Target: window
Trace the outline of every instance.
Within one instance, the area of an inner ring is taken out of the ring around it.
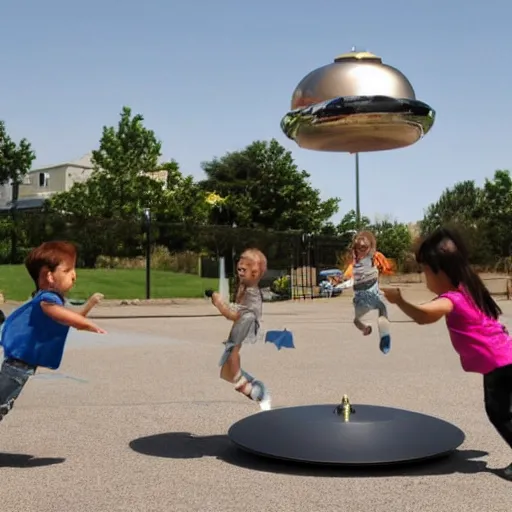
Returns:
[[[47,188],[49,185],[49,180],[50,178],[49,173],[46,173],[43,172],[39,173],[39,187],[43,188]]]

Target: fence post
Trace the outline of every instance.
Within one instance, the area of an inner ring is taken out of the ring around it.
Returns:
[[[146,273],[145,271],[146,279],[146,299],[149,300],[151,296],[150,290],[151,276],[151,237],[151,212],[149,208],[145,208],[144,211],[145,222],[144,222],[146,233]]]
[[[12,182],[12,195],[11,218],[12,225],[11,234],[11,253],[10,258],[12,266],[18,262],[17,248],[18,242],[17,230],[18,226],[18,214],[17,210],[18,206],[19,190],[19,184],[15,178]]]

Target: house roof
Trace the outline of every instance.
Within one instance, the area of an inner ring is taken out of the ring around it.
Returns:
[[[40,209],[43,205],[47,198],[43,197],[38,197],[36,198],[25,198],[19,199],[16,203],[16,208],[19,210],[36,209]],[[14,202],[10,201],[4,206],[0,206],[0,211],[8,211],[13,210]]]
[[[76,167],[80,168],[91,169],[93,168],[92,159],[92,153],[87,153],[78,159],[68,162],[63,162],[61,163],[34,168],[29,171],[29,173],[41,172],[46,170],[64,166]]]

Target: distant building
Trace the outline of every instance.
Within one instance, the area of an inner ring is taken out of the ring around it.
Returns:
[[[70,190],[75,183],[85,182],[92,175],[93,167],[91,160],[93,153],[88,153],[77,160],[33,169],[28,172],[19,188],[17,208],[21,210],[26,209],[36,209],[41,207],[46,199],[55,194]],[[10,210],[12,206],[12,183],[0,185],[0,210]],[[166,186],[168,172],[164,170],[159,170],[147,173],[154,179]]]
[[[41,206],[48,197],[60,192],[67,191],[72,187],[74,183],[86,181],[91,175],[93,168],[91,161],[92,154],[89,153],[77,160],[39,168],[35,168],[29,171],[25,177],[23,183],[19,185],[18,205],[18,209],[37,208]],[[4,210],[12,208],[12,183],[6,183],[0,187],[0,209]]]

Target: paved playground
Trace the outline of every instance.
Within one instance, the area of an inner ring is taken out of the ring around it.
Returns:
[[[243,366],[270,386],[275,407],[304,404],[337,403],[346,392],[353,402],[400,407],[439,416],[459,426],[466,432],[466,441],[452,458],[423,466],[394,470],[352,471],[301,467],[254,458],[237,451],[225,436],[232,423],[258,410],[258,406],[237,394],[232,387],[218,378],[218,362],[229,325],[206,301],[180,301],[170,305],[100,306],[94,315],[110,333],[104,336],[73,332],[59,372],[43,371],[30,382],[10,415],[0,425],[0,494],[3,510],[10,512],[166,511],[236,512],[421,511],[510,511],[512,483],[501,479],[494,471],[512,462],[512,454],[487,421],[483,407],[481,376],[464,374],[452,349],[443,323],[421,327],[412,324],[392,305],[393,351],[386,357],[379,352],[376,334],[364,339],[351,324],[351,297],[265,305],[265,328],[293,329],[297,349],[277,351],[271,344],[244,347]],[[504,321],[512,326],[512,302],[500,301],[505,313]],[[411,291],[414,300],[425,300],[429,294]]]

